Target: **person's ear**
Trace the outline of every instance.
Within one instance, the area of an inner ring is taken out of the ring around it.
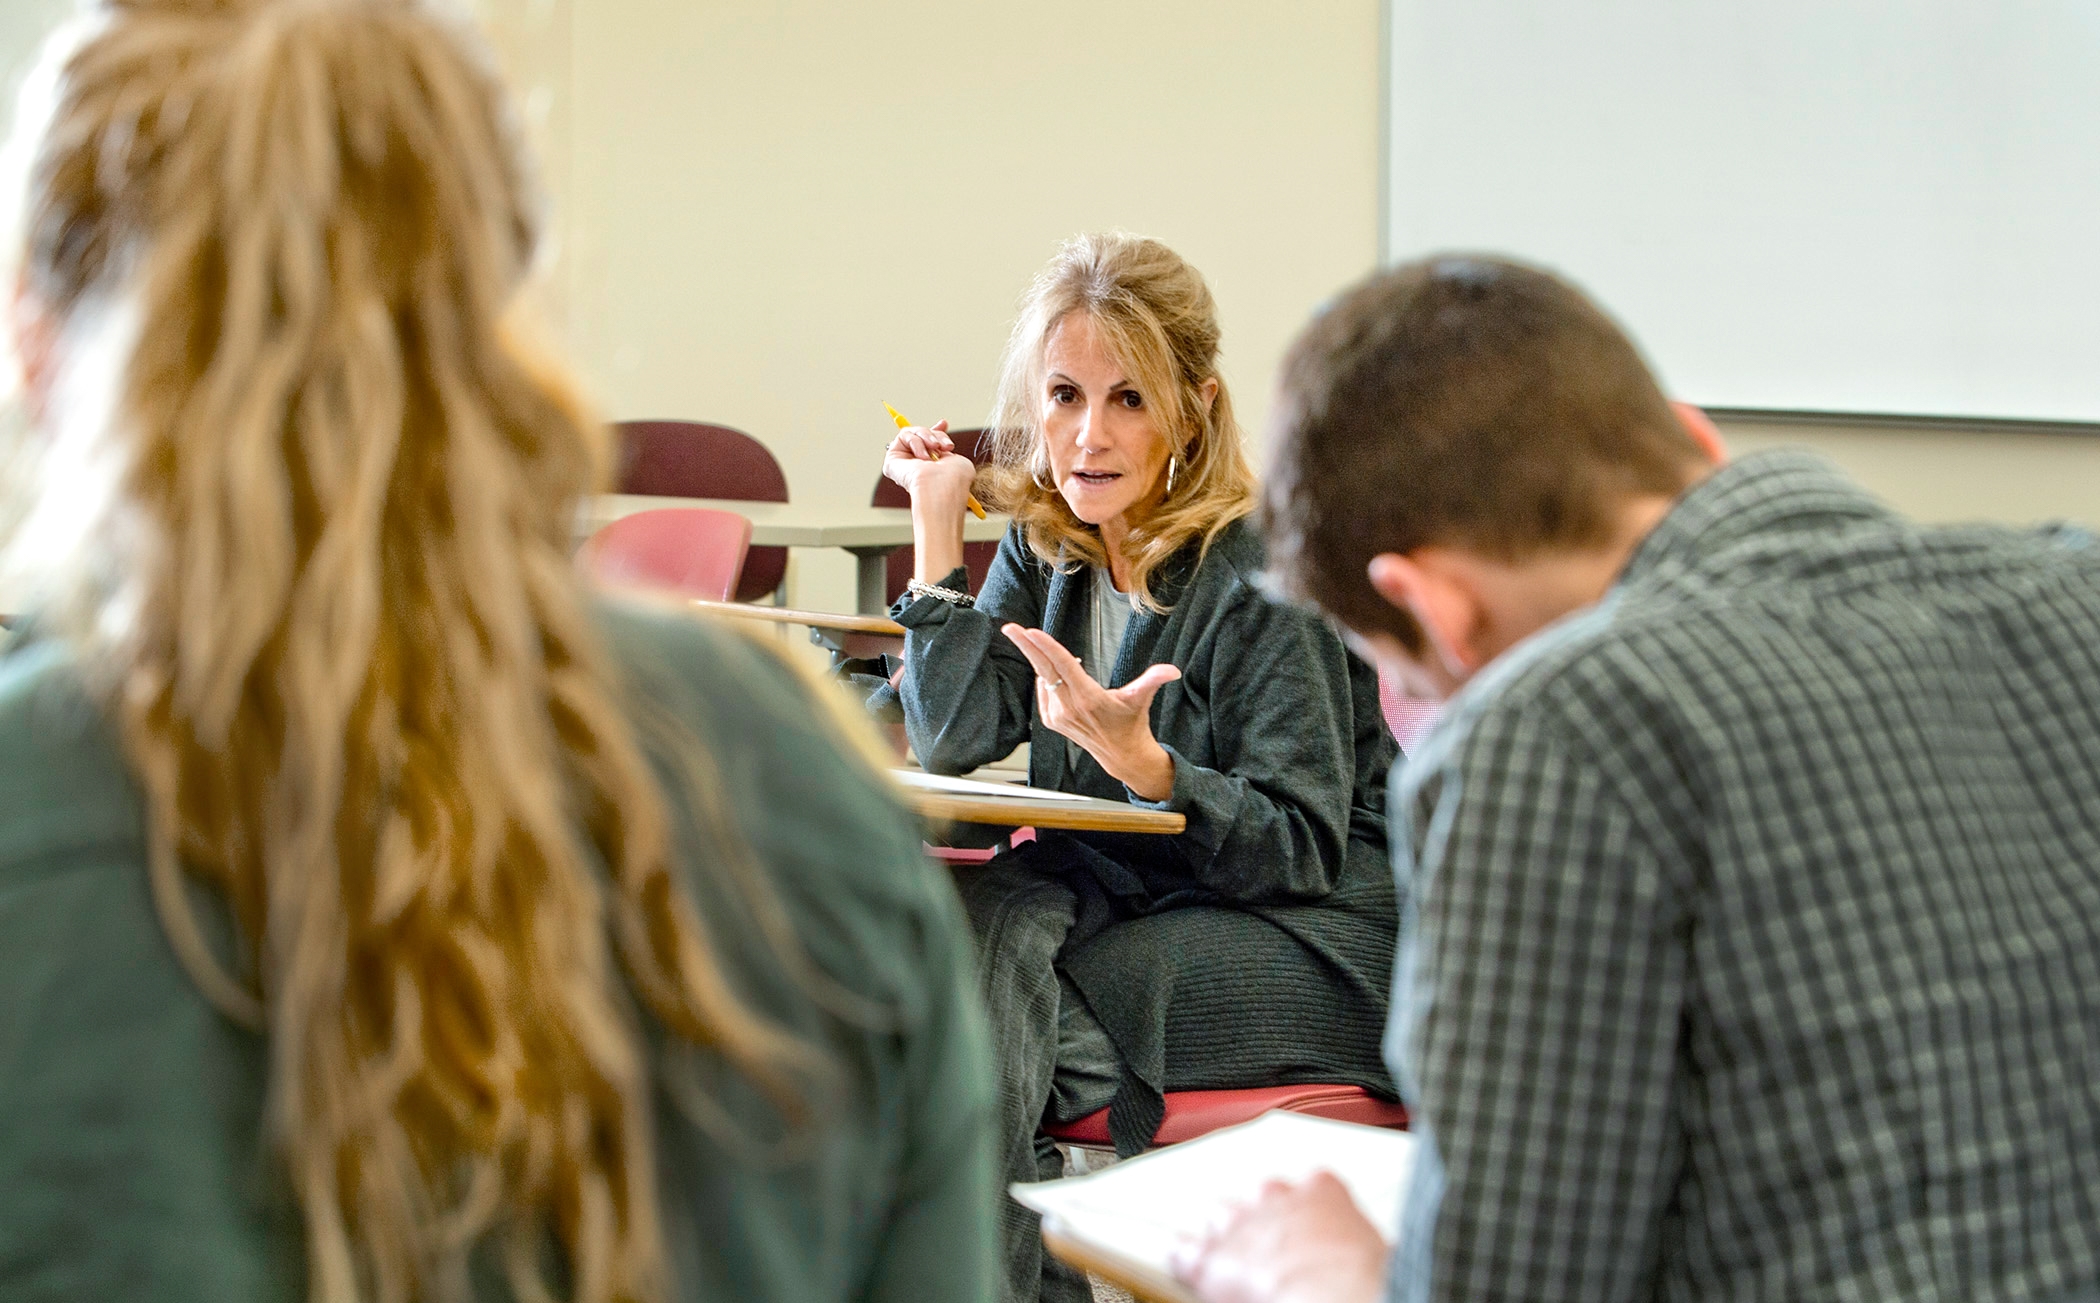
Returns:
[[[1691,403],[1673,400],[1670,405],[1684,428],[1693,440],[1716,465],[1726,464],[1728,453],[1718,427],[1702,409]]]
[[[55,379],[57,326],[50,314],[24,281],[18,279],[11,295],[8,314],[8,341],[19,370],[25,406],[32,418],[40,420],[45,410]]]
[[[1366,575],[1373,589],[1388,603],[1412,615],[1423,631],[1435,660],[1455,680],[1462,681],[1489,659],[1479,645],[1479,636],[1486,623],[1486,607],[1480,595],[1463,566],[1451,564],[1448,554],[1436,549],[1424,549],[1412,554],[1382,553],[1370,559]]]
[[[1215,375],[1204,380],[1197,390],[1206,416],[1211,411],[1220,388],[1220,381]]]

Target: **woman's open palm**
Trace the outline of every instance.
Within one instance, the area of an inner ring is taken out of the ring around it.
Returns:
[[[1106,688],[1090,677],[1077,657],[1046,632],[1009,623],[1001,631],[1022,651],[1036,671],[1036,708],[1044,725],[1082,747],[1111,775],[1146,800],[1164,800],[1172,791],[1173,761],[1151,732],[1150,711],[1152,701],[1163,686],[1182,677],[1179,668],[1170,664],[1152,665],[1121,688]]]

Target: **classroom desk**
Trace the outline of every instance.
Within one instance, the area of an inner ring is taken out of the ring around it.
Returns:
[[[979,769],[970,781],[988,786],[1013,788],[1016,794],[1009,796],[993,791],[969,792],[935,790],[902,780],[922,771],[909,763],[898,770],[903,797],[913,809],[928,819],[999,826],[1171,835],[1185,831],[1186,817],[1178,813],[1146,809],[1120,801],[1062,794],[1053,799],[1025,796],[1026,784],[1006,778],[1022,778],[1018,770]]]
[[[636,495],[602,495],[589,500],[579,517],[579,540],[613,520],[645,510],[692,507],[732,512],[752,521],[752,543],[757,546],[828,547],[848,551],[857,558],[857,609],[864,614],[878,614],[886,609],[886,563],[889,553],[913,541],[908,508],[859,507],[830,508],[801,504]],[[966,515],[964,522],[965,541],[995,541],[1003,536],[1009,520],[1001,515],[981,520]]]
[[[1004,797],[993,794],[938,792],[908,787],[904,789],[905,800],[921,816],[933,820],[1001,826],[1172,835],[1186,830],[1185,816],[1097,798],[1077,800],[1041,800],[1022,796]],[[808,626],[818,643],[850,657],[900,651],[904,627],[878,616],[841,615],[738,603],[724,603],[693,599],[686,603],[693,610],[727,617]]]
[[[906,788],[904,797],[909,805],[924,818],[957,822],[1044,829],[1172,835],[1185,831],[1186,817],[1174,812],[1150,810],[1115,801],[1088,798],[1074,801],[1046,801],[1019,797],[1005,798],[987,795],[936,792]]]
[[[723,602],[700,599],[687,599],[687,606],[696,612],[720,617],[808,627],[813,642],[835,654],[853,658],[870,657],[879,654],[902,655],[905,628],[883,616],[830,613],[744,603]]]

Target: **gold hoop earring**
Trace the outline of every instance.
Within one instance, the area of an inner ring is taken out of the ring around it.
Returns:
[[[1163,497],[1171,496],[1174,486],[1177,465],[1179,458],[1171,454],[1166,470],[1166,482]]]

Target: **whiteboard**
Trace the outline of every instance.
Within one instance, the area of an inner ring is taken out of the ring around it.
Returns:
[[[2100,0],[1389,0],[1386,252],[1393,261],[1450,248],[1509,253],[1554,267],[1602,300],[1641,343],[1673,394],[1710,406],[2100,422]]]

